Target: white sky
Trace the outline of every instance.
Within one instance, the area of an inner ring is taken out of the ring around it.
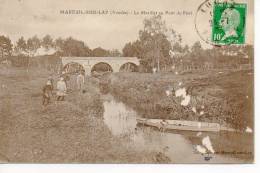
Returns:
[[[42,37],[47,34],[50,34],[53,38],[61,37],[65,38],[71,36],[77,39],[84,41],[90,48],[101,47],[108,49],[117,49],[121,50],[127,42],[137,40],[139,30],[143,28],[143,20],[146,16],[122,15],[66,15],[60,14],[60,10],[72,9],[89,10],[101,10],[105,9],[110,10],[135,10],[139,11],[143,10],[168,11],[192,11],[194,15],[186,16],[179,16],[175,15],[163,16],[169,26],[173,28],[182,35],[184,44],[192,44],[200,39],[195,30],[194,23],[195,12],[198,7],[204,0],[0,0],[0,35],[7,35],[12,41],[16,41],[19,37],[23,36],[26,38],[36,35]],[[253,43],[253,0],[247,0],[248,4],[247,31],[246,43]]]

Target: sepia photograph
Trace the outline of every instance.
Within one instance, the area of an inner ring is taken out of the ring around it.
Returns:
[[[103,164],[251,164],[255,162],[254,91],[254,0],[79,0],[0,0],[0,163],[14,163]]]

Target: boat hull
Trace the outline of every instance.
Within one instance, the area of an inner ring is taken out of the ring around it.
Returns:
[[[194,121],[190,121],[174,120],[169,120],[155,119],[137,118],[137,123],[140,124],[149,126],[156,127],[159,129],[166,130],[172,130],[191,131],[198,131],[213,132],[217,132],[221,130],[220,124],[216,123],[198,122]]]

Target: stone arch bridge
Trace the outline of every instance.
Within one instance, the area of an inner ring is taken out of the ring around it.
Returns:
[[[124,64],[131,63],[137,66],[141,65],[140,64],[140,62],[138,58],[136,57],[62,57],[61,56],[63,68],[64,67],[69,64],[73,63],[77,63],[83,66],[86,75],[90,75],[91,73],[92,68],[97,64],[99,63],[103,63],[107,64],[111,67],[113,72],[119,72],[120,69]]]

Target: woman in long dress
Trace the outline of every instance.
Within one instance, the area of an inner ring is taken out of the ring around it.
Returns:
[[[63,101],[66,95],[66,93],[67,89],[66,84],[63,77],[61,77],[59,81],[57,83],[57,101]]]

